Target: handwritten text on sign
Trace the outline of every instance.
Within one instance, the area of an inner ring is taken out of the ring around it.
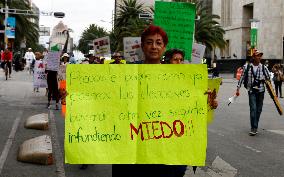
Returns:
[[[194,34],[195,14],[195,5],[190,3],[172,2],[155,2],[155,11],[154,24],[162,27],[166,32],[168,36],[169,40],[169,44],[167,45],[167,49],[176,48],[185,50],[185,59],[190,61],[191,57],[192,46]]]
[[[67,106],[65,128],[65,155],[67,163],[80,164],[130,164],[134,163],[143,164],[183,164],[201,166],[205,164],[207,135],[206,133],[207,121],[207,96],[204,94],[207,89],[207,71],[206,66],[202,65],[67,65]]]

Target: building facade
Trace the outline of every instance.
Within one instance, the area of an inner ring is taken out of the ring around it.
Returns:
[[[69,30],[69,29],[66,25],[65,26],[61,20],[57,25],[53,28],[51,36],[49,40],[50,47],[57,45],[58,45],[59,49],[62,50],[64,46],[67,39],[67,30]],[[67,52],[72,52],[73,42],[73,38],[71,38],[70,35],[68,39]]]
[[[246,58],[248,49],[250,48],[250,39],[251,21],[258,21],[257,46],[256,48],[264,52],[263,58],[268,59],[283,59],[284,51],[284,37],[284,1],[282,0],[213,0],[212,5],[212,13],[221,16],[220,23],[225,30],[226,31],[225,38],[227,42],[227,48],[224,50],[216,53],[218,58]]]

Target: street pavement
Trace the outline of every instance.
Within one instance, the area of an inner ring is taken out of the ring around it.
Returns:
[[[64,164],[64,120],[61,115],[60,111],[54,109],[54,105],[50,110],[46,109],[47,98],[45,95],[45,89],[40,89],[39,93],[33,92],[32,83],[32,76],[25,71],[12,73],[12,78],[7,81],[4,80],[4,75],[0,69],[0,150],[1,154],[0,159],[0,177],[30,177],[34,176],[45,177],[73,177],[77,176],[86,177],[111,177],[111,165],[91,165],[85,170],[80,170],[78,165],[74,165]],[[208,141],[206,166],[197,168],[196,174],[193,174],[192,168],[189,166],[184,177],[221,177],[284,177],[284,117],[279,115],[269,95],[266,92],[264,104],[259,126],[259,134],[254,137],[247,135],[250,129],[249,116],[248,96],[244,88],[241,89],[241,94],[236,103],[228,105],[228,98],[234,95],[236,84],[236,80],[232,78],[232,74],[223,74],[223,83],[220,88],[218,99],[219,104],[218,108],[215,112],[215,118],[212,124],[208,125]],[[49,166],[26,163],[17,161],[17,155],[19,146],[26,140],[45,134],[52,137],[54,164]],[[25,120],[30,116],[42,113],[49,113],[49,131],[33,130],[24,128]],[[284,106],[284,99],[280,99],[282,107]]]

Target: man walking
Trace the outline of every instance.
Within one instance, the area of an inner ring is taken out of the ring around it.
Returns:
[[[268,68],[260,63],[263,53],[257,50],[255,50],[252,56],[252,63],[249,63],[245,65],[240,79],[237,86],[236,95],[239,96],[239,90],[242,84],[243,83],[248,92],[250,111],[250,116],[251,130],[249,133],[250,136],[255,136],[258,132],[258,125],[260,117],[262,111],[264,96],[265,89],[264,85],[264,81],[269,79],[270,81],[270,77]]]

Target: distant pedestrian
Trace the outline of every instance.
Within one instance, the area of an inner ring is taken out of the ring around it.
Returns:
[[[38,66],[43,65],[42,58],[42,54],[39,52],[35,52],[35,57],[36,59],[34,63],[34,66]],[[34,85],[34,92],[39,92],[39,87]],[[36,75],[37,75],[34,71],[34,80]]]
[[[4,70],[5,63],[6,65],[6,62],[9,69],[9,77],[11,77],[12,69],[12,63],[13,55],[11,51],[7,48],[4,50],[5,51],[1,53],[1,66]]]
[[[35,56],[33,52],[32,53],[32,48],[28,48],[28,50],[25,54],[24,58],[26,62],[26,67],[30,74],[32,73],[31,66],[32,62],[35,60]]]
[[[275,64],[272,69],[273,75],[274,73],[273,77],[274,75],[273,79],[275,87],[275,89],[277,97],[279,96],[278,92],[279,94],[280,92],[280,98],[283,98],[282,91],[282,83],[284,78],[283,71],[280,64]]]
[[[237,86],[236,95],[239,96],[239,90],[241,87],[242,83],[244,83],[244,85],[248,92],[250,111],[250,119],[251,129],[249,133],[249,135],[254,136],[259,133],[258,132],[258,125],[260,117],[262,111],[263,103],[264,98],[265,88],[264,84],[265,80],[270,80],[270,77],[268,68],[260,63],[263,53],[257,50],[255,50],[252,57],[252,63],[249,63],[245,65],[240,79]]]
[[[57,111],[59,108],[59,104],[58,106],[59,101],[59,97],[58,82],[57,77],[58,73],[57,71],[47,70],[46,69],[47,77],[48,93],[48,101],[47,108],[50,109],[51,107],[51,99],[55,100],[56,102],[56,107],[55,107]],[[48,56],[47,59],[48,61]]]
[[[115,60],[109,64],[123,64],[121,61],[122,57],[120,53],[121,52],[115,52],[113,56],[111,57]]]
[[[18,53],[17,51],[14,55],[14,56],[13,60],[14,58],[15,71],[17,72],[21,70],[22,70],[22,63],[21,58],[22,60],[21,53],[19,50]]]

